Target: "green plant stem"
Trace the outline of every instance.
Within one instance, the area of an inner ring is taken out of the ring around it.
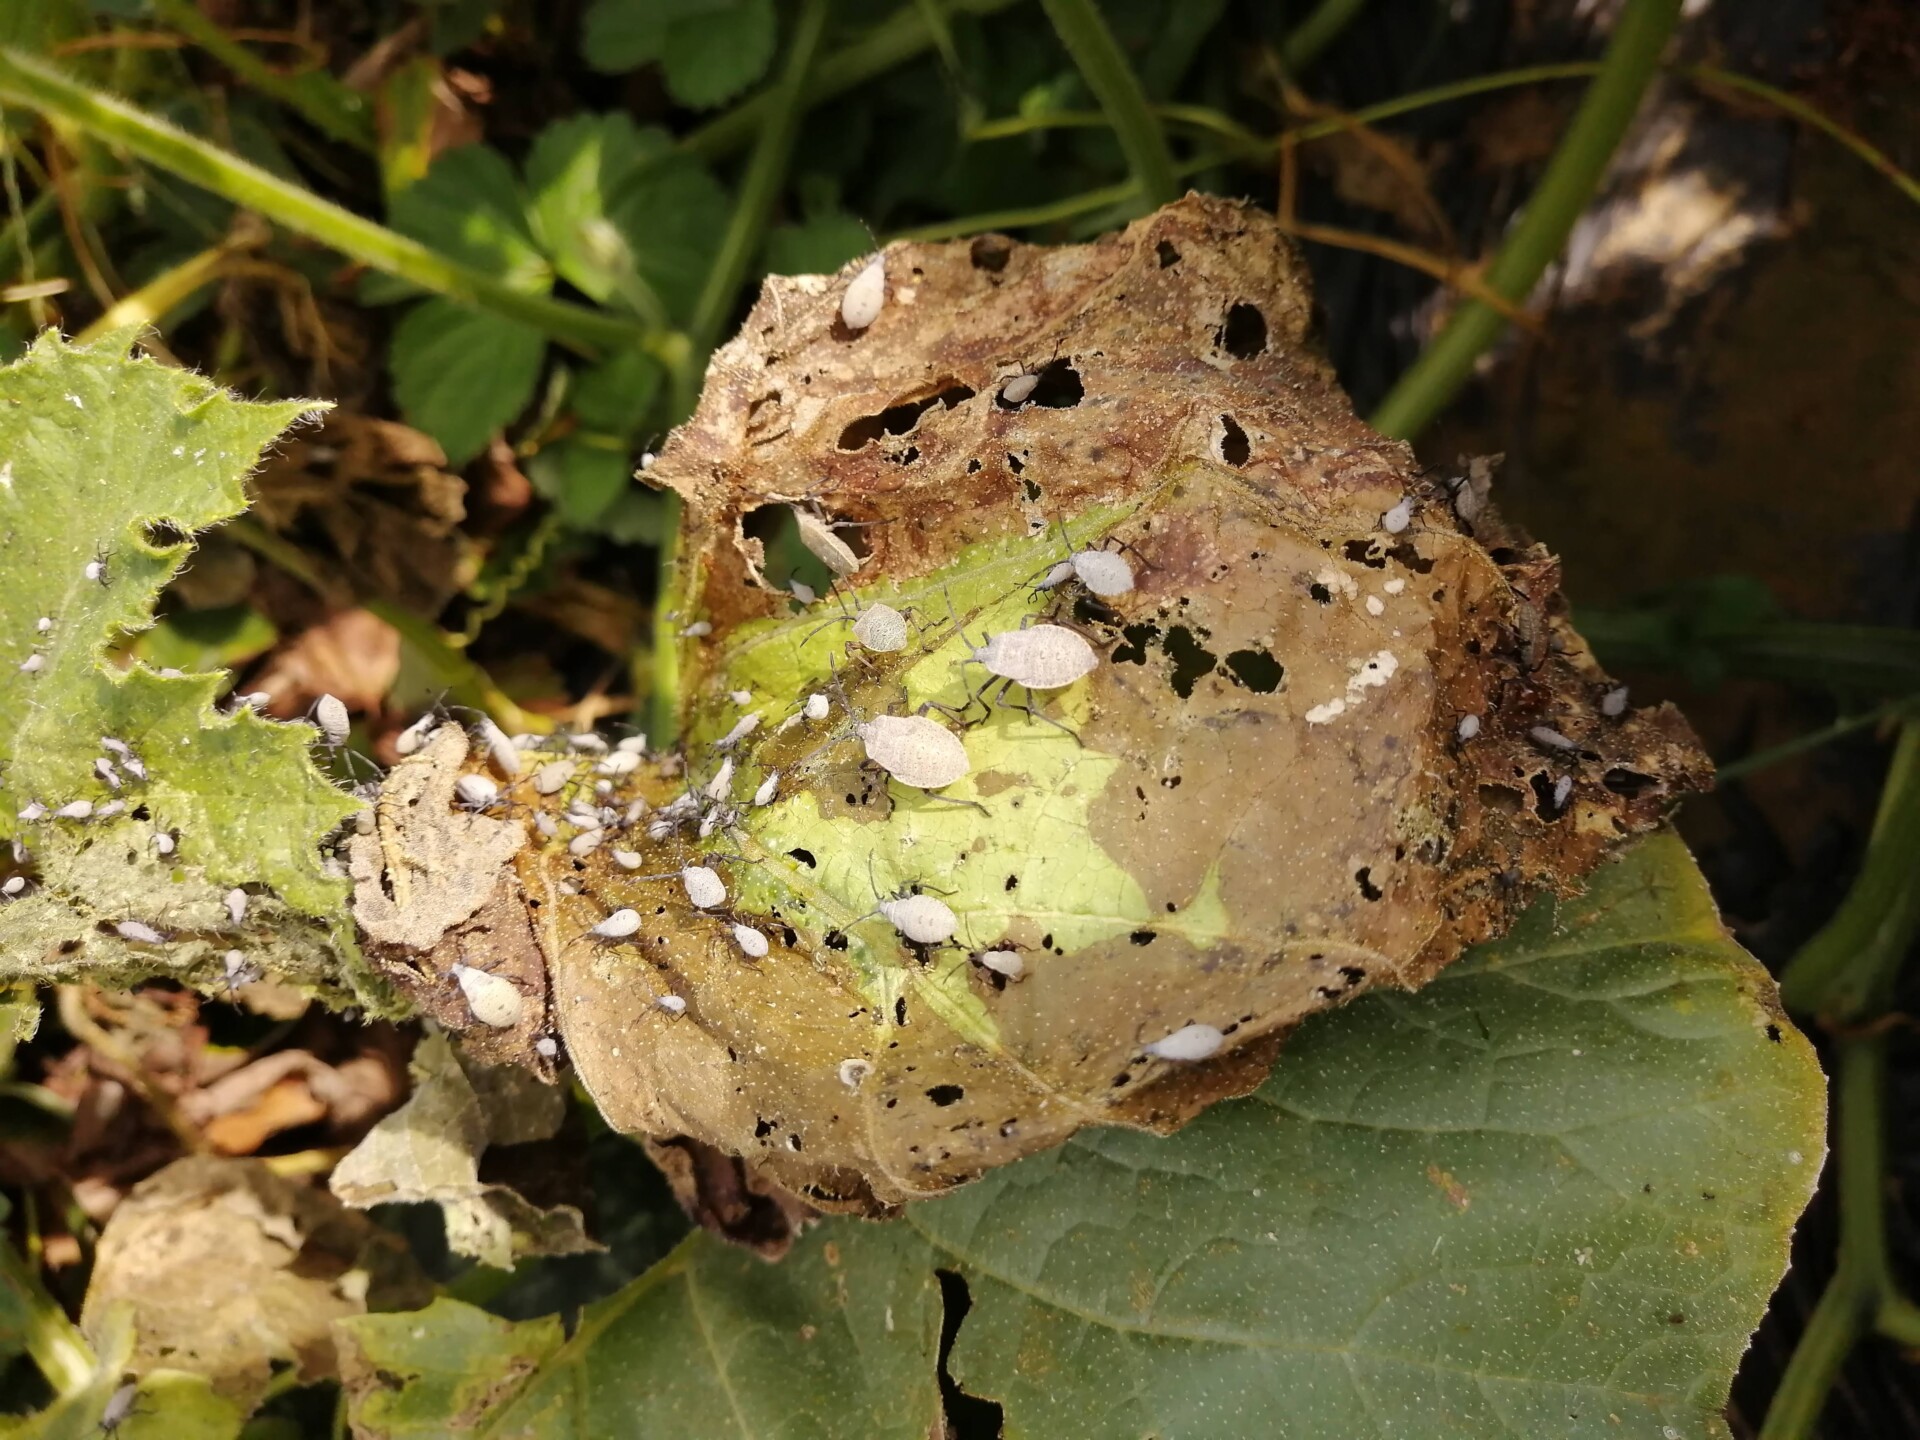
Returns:
[[[122,147],[144,160],[364,264],[449,298],[519,321],[584,354],[640,342],[657,351],[664,337],[621,317],[517,289],[500,278],[466,266],[430,248],[342,208],[114,98],[97,93],[16,49],[0,46],[0,99],[20,104]]]
[[[306,84],[278,73],[208,17],[190,0],[152,0],[154,13],[166,25],[212,55],[249,86],[291,108],[328,137],[370,153],[375,150],[373,127],[363,98],[326,75],[323,84]]]
[[[1882,1111],[1886,1066],[1886,1035],[1878,1034],[1842,1040],[1837,1057],[1838,1074],[1833,1100],[1836,1113],[1840,1249],[1838,1265],[1790,1359],[1760,1431],[1760,1440],[1808,1440],[1815,1435],[1825,1400],[1851,1348],[1873,1327],[1886,1299],[1895,1295],[1887,1253],[1881,1188],[1884,1170],[1884,1117]]]
[[[170,311],[182,304],[201,288],[217,279],[232,257],[235,248],[230,241],[223,241],[163,272],[138,290],[120,299],[74,337],[75,345],[87,345],[114,331],[130,326],[143,327],[155,324]]]
[[[771,102],[743,176],[730,219],[698,298],[688,330],[697,365],[686,366],[686,373],[702,367],[733,312],[741,288],[762,245],[765,228],[786,178],[806,97],[806,89],[830,11],[828,0],[802,0],[788,45],[786,61],[769,97]],[[689,414],[694,395],[676,396],[676,419]]]
[[[805,89],[804,108],[809,108],[844,93],[936,46],[938,36],[921,6],[904,6],[872,29],[860,40],[819,60]],[[679,145],[683,151],[708,160],[721,159],[750,145],[774,104],[770,93],[760,93],[681,138]],[[942,7],[947,15],[987,16],[1010,7],[1018,0],[952,0]]]
[[[1781,978],[1781,998],[1794,1012],[1816,1016],[1831,1024],[1860,1024],[1880,1014],[1889,1002],[1900,969],[1920,932],[1920,779],[1920,719],[1903,724],[1861,870],[1836,914],[1792,959]]]
[[[1281,49],[1281,64],[1288,75],[1297,75],[1330,46],[1365,6],[1368,0],[1321,0],[1320,4],[1286,36]]]
[[[1043,7],[1061,40],[1110,121],[1133,176],[1145,198],[1155,207],[1178,200],[1180,191],[1167,141],[1125,56],[1093,0],[1042,0]]]
[[[0,1238],[0,1283],[13,1290],[24,1322],[22,1344],[56,1394],[67,1395],[83,1389],[92,1378],[96,1362],[91,1346],[57,1301],[47,1292],[36,1270],[26,1264],[9,1241]]]
[[[1627,0],[1596,76],[1530,200],[1486,274],[1488,286],[1511,301],[1522,302],[1561,248],[1570,230],[1590,200],[1622,136],[1635,115],[1680,13],[1680,0]],[[1508,324],[1496,309],[1477,301],[1467,301],[1396,384],[1371,420],[1374,428],[1391,437],[1406,439],[1418,433],[1448,404],[1473,371],[1475,363]]]
[[[1716,767],[1715,784],[1723,784],[1770,767],[1807,751],[1818,748],[1855,731],[1891,719],[1920,704],[1920,696],[1906,696],[1885,703],[1861,714],[1845,716],[1824,727]]]

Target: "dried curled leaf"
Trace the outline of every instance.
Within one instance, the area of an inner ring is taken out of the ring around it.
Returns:
[[[1259,211],[1194,197],[1094,245],[1046,250],[997,239],[888,249],[884,307],[855,331],[840,307],[850,276],[772,279],[739,338],[717,354],[699,410],[650,472],[687,502],[678,598],[690,746],[679,796],[617,842],[579,841],[599,821],[579,813],[589,776],[553,797],[512,796],[576,814],[514,859],[549,965],[552,1014],[602,1111],[624,1130],[714,1145],[821,1207],[871,1211],[940,1191],[1097,1123],[1167,1130],[1257,1083],[1292,1026],[1375,985],[1418,987],[1473,942],[1499,934],[1540,889],[1567,891],[1622,838],[1657,825],[1677,793],[1702,783],[1705,759],[1672,709],[1625,711],[1566,619],[1553,557],[1501,529],[1477,480],[1452,485],[1361,425],[1309,341],[1305,268]],[[860,725],[881,714],[928,716],[964,745],[966,766],[873,765]],[[784,523],[841,578],[843,603],[807,606],[766,581],[768,520]],[[903,648],[863,646],[855,616],[883,602],[908,620]],[[608,809],[641,792],[657,807],[676,792],[660,767],[622,774]],[[696,863],[719,873],[719,900],[681,873]],[[589,933],[623,907],[635,930]]]

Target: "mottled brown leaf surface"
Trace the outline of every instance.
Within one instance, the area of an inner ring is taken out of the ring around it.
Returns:
[[[1651,828],[1707,769],[1683,721],[1669,709],[1604,713],[1609,684],[1567,624],[1553,557],[1503,528],[1476,485],[1418,471],[1407,449],[1363,427],[1310,342],[1305,268],[1260,211],[1196,197],[1091,246],[1045,249],[992,238],[886,250],[887,304],[869,329],[849,331],[838,310],[850,274],[771,280],[740,336],[716,355],[700,407],[650,472],[687,501],[677,598],[688,751],[593,790],[588,767],[549,797],[520,784],[508,801],[576,814],[515,857],[550,973],[552,1014],[580,1073],[611,1122],[636,1134],[711,1144],[820,1206],[871,1211],[942,1190],[1099,1122],[1168,1130],[1258,1081],[1291,1026],[1374,985],[1417,987],[1474,941],[1498,934],[1542,887],[1566,891],[1622,837]],[[1038,622],[1077,630],[1098,657],[1092,673],[1066,687],[983,702],[976,644]],[[970,773],[932,797],[868,765],[855,723],[883,713],[925,713],[963,740]],[[806,606],[772,584],[761,538],[792,503],[859,560],[839,595]],[[1102,599],[1072,580],[1036,590],[1052,566],[1083,545],[1126,556],[1135,587]],[[952,911],[951,943],[912,945],[875,908],[916,890]],[[850,640],[852,614],[881,600],[908,615],[907,646],[882,655]],[[1199,1065],[1156,1057],[1147,1047],[1192,1023],[1225,1032],[1222,1053]],[[698,862],[721,873],[726,901],[698,909],[675,873]],[[621,906],[643,917],[639,932],[604,944],[586,931]],[[1025,976],[1014,982],[978,963],[988,948],[1018,952]],[[577,845],[582,807],[603,806],[606,842]],[[768,940],[764,959],[743,953],[740,924]],[[638,794],[655,808],[643,821],[619,809]]]

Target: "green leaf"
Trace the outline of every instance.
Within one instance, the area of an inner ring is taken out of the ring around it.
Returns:
[[[563,521],[574,528],[592,528],[632,483],[634,465],[625,442],[576,434],[542,450],[527,467],[527,474],[538,492],[554,503]]]
[[[34,887],[0,910],[0,981],[86,973],[103,983],[171,968],[211,983],[225,947],[236,946],[311,985],[325,984],[339,969],[319,930],[299,917],[343,923],[346,886],[324,867],[319,842],[361,803],[331,787],[310,760],[311,728],[212,709],[226,681],[219,673],[163,675],[138,665],[124,672],[102,663],[110,639],[148,626],[156,596],[192,551],[189,536],[245,509],[244,481],[266,445],[316,406],[309,402],[247,404],[192,374],[126,356],[124,335],[78,349],[49,334],[0,376],[0,670],[0,761],[6,783],[0,837],[17,836],[33,855]],[[255,891],[246,925],[225,918],[224,892],[238,885]],[[145,945],[110,932],[127,919],[153,927],[165,942]],[[79,802],[119,814],[21,819]],[[101,746],[103,735],[132,747],[145,776]],[[156,832],[178,838],[164,861],[153,843]]]
[[[336,1323],[343,1380],[350,1398],[350,1418],[356,1434],[404,1440],[435,1440],[448,1434],[450,1418],[486,1415],[526,1376],[548,1360],[566,1339],[557,1315],[515,1324],[454,1300],[442,1298],[420,1312],[361,1316]]]
[[[630,172],[609,199],[609,217],[628,240],[639,276],[661,300],[675,321],[683,321],[691,312],[713,256],[714,238],[724,228],[731,205],[726,192],[704,166],[687,155],[675,154]]]
[[[389,219],[395,229],[474,267],[495,273],[529,292],[544,293],[551,286],[552,271],[534,239],[526,217],[527,199],[508,161],[488,146],[477,144],[450,149],[438,156],[425,176],[401,192],[391,201]]]
[[[448,301],[432,298],[413,307],[395,328],[390,352],[395,398],[408,421],[440,442],[451,468],[458,468],[483,450],[494,432],[517,417],[532,397],[545,353],[545,338],[531,327]]]
[[[1669,833],[1642,842],[1596,873],[1579,899],[1543,898],[1503,941],[1478,948],[1417,993],[1375,992],[1303,1023],[1256,1095],[1216,1105],[1174,1137],[1092,1129],[886,1225],[829,1220],[774,1268],[697,1236],[622,1293],[588,1310],[577,1333],[529,1378],[495,1367],[503,1402],[480,1433],[537,1437],[613,1433],[635,1426],[675,1436],[924,1436],[932,1422],[940,1324],[938,1270],[957,1274],[971,1297],[949,1363],[960,1388],[1003,1405],[1007,1436],[1347,1439],[1353,1435],[1695,1437],[1727,1435],[1720,1413],[1736,1362],[1785,1266],[1791,1230],[1823,1162],[1823,1083],[1810,1047],[1777,1010],[1771,979],[1727,937],[1684,847]],[[356,1413],[426,1393],[415,1381],[393,1401],[356,1386]],[[444,1348],[451,1369],[474,1348],[457,1329]]]
[[[867,227],[851,215],[835,211],[811,217],[802,223],[775,226],[769,234],[766,253],[766,269],[773,274],[832,274],[848,261],[873,249],[873,239]]]
[[[590,64],[603,71],[623,71],[651,62],[660,62],[670,95],[681,104],[701,108],[719,105],[764,76],[776,47],[778,25],[773,0],[595,0],[584,21],[583,50]]]
[[[169,668],[188,670],[241,665],[269,650],[278,641],[278,631],[270,620],[248,604],[237,604],[210,609],[190,610],[166,616],[135,640],[134,652],[140,660],[155,670]]]
[[[719,106],[764,76],[776,48],[778,27],[773,0],[739,0],[715,15],[673,24],[666,33],[661,62],[670,94],[682,104],[700,109]]]
[[[391,1438],[444,1434],[445,1419],[463,1408],[437,1408],[437,1391],[471,1404],[483,1393],[492,1403],[477,1435],[529,1437],[648,1434],[678,1437],[805,1436],[812,1440],[918,1440],[938,1431],[940,1404],[932,1357],[941,1333],[939,1287],[917,1238],[903,1227],[833,1227],[839,1243],[809,1243],[776,1267],[699,1233],[621,1293],[586,1308],[573,1338],[554,1352],[551,1321],[530,1322],[509,1333],[445,1302],[416,1315],[354,1319],[339,1327],[349,1339],[348,1386],[356,1435]],[[401,1380],[398,1393],[383,1393],[374,1371]]]
[[[588,368],[579,375],[572,394],[572,407],[584,426],[627,439],[637,434],[651,416],[664,374],[658,362],[641,350],[631,349],[618,353],[600,364]]]

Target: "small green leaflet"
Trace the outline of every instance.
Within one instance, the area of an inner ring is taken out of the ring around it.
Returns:
[[[595,0],[585,19],[583,47],[588,62],[598,70],[619,72],[657,61],[673,99],[692,108],[708,108],[721,104],[764,76],[777,43],[777,18],[772,0]]]

